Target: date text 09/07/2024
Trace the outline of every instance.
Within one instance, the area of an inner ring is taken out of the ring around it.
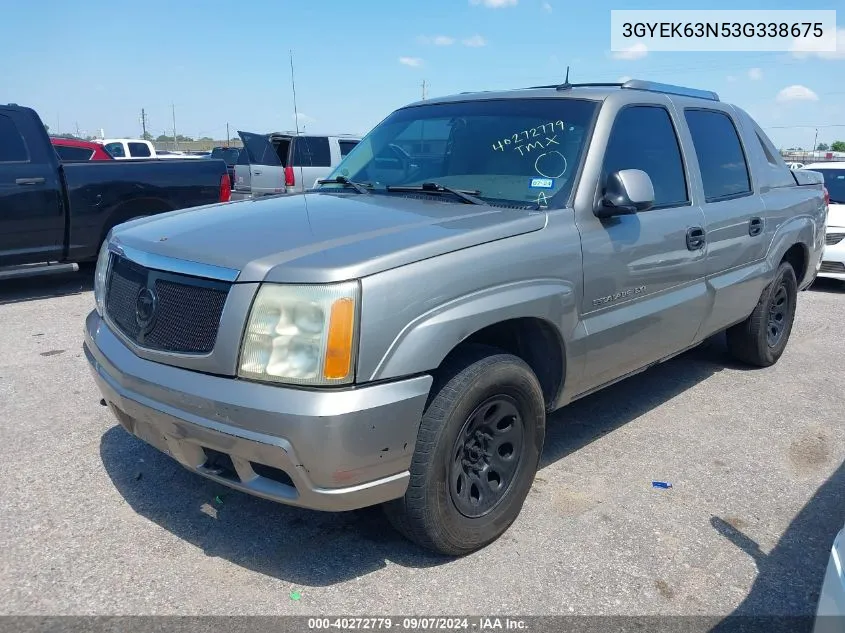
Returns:
[[[487,617],[414,617],[395,618],[387,617],[339,617],[335,618],[325,617],[319,618],[308,618],[308,630],[315,630],[410,630],[449,631],[453,630],[470,631],[481,633],[503,630],[515,630],[528,631],[528,626],[525,620],[517,618]]]

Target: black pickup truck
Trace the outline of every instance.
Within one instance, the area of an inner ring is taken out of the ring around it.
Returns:
[[[54,150],[42,121],[34,110],[16,105],[0,106],[0,279],[78,269],[78,263],[95,260],[100,246],[111,227],[131,219],[178,209],[229,201],[231,184],[224,160],[178,160],[93,161],[81,163],[62,163]]]

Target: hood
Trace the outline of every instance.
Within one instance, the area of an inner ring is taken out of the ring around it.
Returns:
[[[239,270],[238,282],[266,281],[316,283],[353,279],[464,248],[542,229],[547,221],[545,212],[457,203],[447,199],[422,199],[399,195],[339,193],[309,193],[242,201],[177,211],[138,220],[121,226],[113,233],[118,242],[141,251],[173,258]]]

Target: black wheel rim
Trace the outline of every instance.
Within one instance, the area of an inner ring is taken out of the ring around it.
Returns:
[[[492,511],[507,494],[518,474],[525,437],[523,417],[515,400],[509,396],[499,395],[487,399],[470,414],[459,432],[453,447],[451,463],[449,469],[450,493],[456,508],[465,516],[471,518],[481,517]]]
[[[787,318],[789,307],[789,297],[785,284],[781,283],[778,287],[771,301],[767,323],[767,339],[769,347],[776,347],[782,339],[787,325]]]

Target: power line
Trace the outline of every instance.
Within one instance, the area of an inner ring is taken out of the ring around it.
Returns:
[[[811,124],[807,125],[800,125],[778,126],[765,126],[764,129],[797,129],[816,128],[820,129],[825,128],[832,128],[845,127],[845,124],[834,124],[822,125]]]

